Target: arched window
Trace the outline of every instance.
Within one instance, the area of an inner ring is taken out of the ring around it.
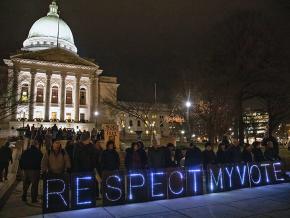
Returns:
[[[81,88],[80,91],[80,105],[86,105],[86,89],[85,88]]]
[[[141,125],[141,121],[139,119],[137,122],[137,126],[140,127]]]
[[[58,87],[57,86],[53,86],[52,89],[51,99],[51,103],[56,103],[57,105],[58,101]]]
[[[37,88],[36,95],[37,93],[36,98],[36,102],[39,103],[43,103],[44,101],[44,89],[43,85],[38,85]]]
[[[72,104],[72,88],[70,87],[69,86],[66,90],[66,104]]]
[[[29,88],[28,84],[23,84],[21,88],[21,102],[28,102],[28,88]]]
[[[131,119],[129,122],[129,126],[132,127],[133,125],[133,121]]]

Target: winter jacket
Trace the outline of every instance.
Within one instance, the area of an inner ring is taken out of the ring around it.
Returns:
[[[266,148],[265,153],[264,151],[264,156],[266,161],[277,161],[282,159],[278,156],[276,151],[274,150],[276,149],[270,148]]]
[[[9,149],[9,144],[5,145],[0,148],[0,163],[7,164],[8,164],[10,160],[12,163],[12,151],[10,147]]]
[[[39,149],[34,146],[31,146],[29,149],[25,150],[21,156],[20,161],[20,168],[24,170],[40,170],[41,168],[41,161],[43,156]]]
[[[211,151],[205,150],[202,152],[203,156],[203,162],[205,170],[207,167],[207,165],[211,164],[215,164],[216,160],[216,157],[214,151],[210,150]]]
[[[203,163],[203,158],[201,150],[197,147],[192,147],[194,148],[189,148],[186,153],[185,158],[185,167],[190,167],[200,165]]]
[[[216,154],[216,162],[219,164],[223,164],[228,163],[228,159],[227,152],[222,150],[218,150]]]
[[[93,172],[96,167],[96,159],[95,161],[96,154],[96,150],[92,143],[86,145],[82,143],[76,143],[73,152],[73,171],[76,172]]]
[[[248,162],[253,162],[254,161],[254,157],[252,152],[250,152],[245,149],[244,149],[242,153],[242,155],[243,161],[247,163]]]
[[[48,172],[56,174],[60,174],[65,172],[66,170],[71,168],[71,166],[70,159],[67,153],[62,149],[61,148],[59,152],[54,152],[53,150],[49,150],[43,157],[41,165],[41,168],[43,172]]]
[[[257,162],[261,162],[265,161],[265,158],[263,153],[261,149],[259,148],[255,148],[253,149],[254,161]]]
[[[102,172],[105,171],[111,171],[118,170],[120,166],[120,160],[119,155],[116,150],[112,149],[112,150],[105,149],[107,150],[103,151],[101,159],[101,166]]]
[[[232,145],[226,150],[229,163],[238,163],[242,162],[242,153],[240,147],[241,146],[236,146]]]
[[[166,166],[166,158],[165,149],[164,147],[160,147],[156,148],[152,147],[148,149],[148,167],[151,168],[165,168]]]

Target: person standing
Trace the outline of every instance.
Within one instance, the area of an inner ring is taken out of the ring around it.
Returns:
[[[165,168],[166,166],[166,159],[165,148],[158,143],[156,137],[153,137],[152,144],[153,142],[153,146],[149,148],[148,153],[148,167],[152,169],[156,169]]]
[[[129,172],[129,170],[141,169],[143,168],[142,164],[142,160],[138,144],[135,142],[133,142],[130,149],[129,147],[126,151],[125,164],[126,168]]]
[[[95,149],[93,144],[91,143],[90,134],[89,132],[84,132],[80,137],[80,142],[79,142],[73,146],[75,146],[73,153],[73,169],[71,169],[75,172],[90,172],[95,173],[96,167],[96,149]]]
[[[266,145],[266,150],[265,148],[264,156],[266,161],[276,161],[281,160],[281,159],[277,153],[277,152],[274,148],[273,142],[272,141],[268,141]]]
[[[208,142],[205,145],[205,150],[201,153],[203,153],[203,161],[204,169],[207,169],[207,166],[211,164],[215,164],[216,162],[216,157],[211,144],[212,143]]]
[[[238,163],[242,162],[242,154],[239,141],[237,140],[239,139],[233,139],[233,142],[226,151],[227,151],[227,156],[230,164],[231,163]]]
[[[168,143],[166,148],[165,149],[166,166],[168,168],[177,166],[177,163],[175,159],[175,148],[174,144],[170,143]]]
[[[22,199],[23,201],[27,201],[27,192],[31,184],[31,197],[32,203],[36,203],[37,202],[38,192],[38,186],[40,177],[40,173],[42,156],[43,156],[40,150],[39,151],[39,146],[37,143],[37,141],[33,141],[33,142],[29,149],[25,150],[21,156],[20,161],[20,170],[21,168],[24,172],[23,189]]]
[[[139,150],[138,148],[141,157],[142,167],[142,169],[145,169],[147,166],[148,159],[147,158],[147,152],[146,154],[144,143],[142,141],[138,141],[137,143],[139,148]]]
[[[224,144],[223,142],[219,144],[217,153],[216,154],[216,162],[219,164],[223,164],[228,163],[228,159],[226,149],[226,144]]]
[[[13,163],[12,155],[12,151],[10,147],[9,148],[10,143],[7,141],[0,149],[0,182],[4,181],[3,180],[3,170],[4,172],[4,179],[7,180],[8,178],[7,179],[8,174],[9,162]]]
[[[254,141],[252,144],[253,150],[252,150],[254,157],[254,161],[259,163],[260,162],[266,161],[265,160],[264,155],[261,147],[261,143],[257,141]]]
[[[68,155],[64,149],[62,149],[61,142],[59,141],[54,141],[52,146],[50,150],[47,151],[43,157],[41,165],[42,172],[45,173],[58,174],[62,174],[70,170],[71,166],[70,159]]]
[[[245,144],[244,149],[242,153],[243,161],[246,163],[255,161],[254,160],[254,156],[252,152],[252,146],[248,144]]]
[[[44,140],[45,142],[46,151],[50,150],[50,149],[52,145],[52,138],[51,129],[50,128],[48,129],[47,130],[44,138],[46,139]]]
[[[201,165],[203,163],[202,158],[202,153],[200,149],[192,142],[191,142],[187,151],[186,150],[185,159],[185,164],[184,162],[185,167],[191,167]]]
[[[119,155],[115,149],[115,145],[113,141],[108,141],[106,145],[106,149],[107,150],[103,151],[101,158],[101,169],[102,173],[105,171],[111,171],[118,170],[120,166],[120,160]]]

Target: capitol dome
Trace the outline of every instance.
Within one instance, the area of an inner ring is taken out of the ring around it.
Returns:
[[[53,1],[50,6],[50,10],[46,16],[41,18],[34,23],[29,31],[28,38],[24,41],[23,46],[23,50],[34,51],[52,48],[57,47],[57,43],[60,48],[61,48],[77,53],[77,49],[74,43],[74,40],[72,32],[68,25],[59,17],[58,11],[58,7],[55,1]]]

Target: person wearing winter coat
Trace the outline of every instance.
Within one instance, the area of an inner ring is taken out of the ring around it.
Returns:
[[[38,192],[38,186],[40,177],[40,173],[42,156],[43,156],[40,150],[39,151],[39,146],[37,142],[33,140],[33,142],[29,148],[22,153],[20,160],[20,169],[24,170],[23,189],[22,200],[27,202],[27,192],[31,184],[31,197],[32,203],[36,203],[37,202]]]
[[[126,150],[125,163],[126,168],[129,172],[129,170],[140,169],[144,169],[144,164],[143,166],[141,154],[139,149],[139,145],[135,142],[133,142],[131,146],[131,147]]]
[[[43,157],[41,166],[43,167],[41,168],[43,173],[60,174],[62,174],[68,171],[71,167],[70,159],[68,154],[67,153],[64,149],[62,149],[60,141],[54,141],[52,146],[50,150],[46,152],[44,156]]]
[[[168,143],[165,149],[166,166],[166,168],[175,167],[177,166],[177,163],[175,159],[175,147],[172,143]]]
[[[154,136],[152,143],[153,143],[153,146],[148,149],[148,167],[152,169],[156,169],[165,168],[167,163],[166,154],[165,148],[162,145],[161,147]]]
[[[227,155],[229,163],[238,163],[242,162],[242,154],[239,141],[237,139],[233,139],[233,143],[230,145],[226,151],[227,151]]]
[[[191,167],[201,165],[203,162],[202,152],[194,143],[190,143],[189,148],[186,152],[185,157],[185,164],[184,162],[185,167]]]
[[[203,156],[203,161],[204,169],[207,169],[207,166],[211,164],[215,164],[216,160],[216,156],[213,150],[212,146],[210,142],[207,142],[205,145],[205,150],[202,152]]]
[[[216,155],[216,163],[221,164],[223,164],[228,163],[228,159],[226,149],[226,144],[222,143],[221,142],[218,146],[218,149]]]
[[[281,159],[275,150],[273,145],[272,141],[268,141],[266,145],[266,150],[265,148],[264,156],[266,161],[277,161],[281,160]]]
[[[115,143],[111,140],[107,142],[106,147],[106,151],[105,149],[102,153],[101,160],[101,169],[102,173],[105,171],[110,171],[119,170],[120,164],[120,160],[119,155],[115,149]]]
[[[73,157],[73,171],[76,172],[95,172],[96,168],[97,168],[95,159],[96,157],[96,150],[93,144],[91,143],[90,134],[89,132],[84,132],[80,137],[80,142],[75,144],[74,146]]]
[[[4,179],[7,180],[8,172],[9,162],[13,163],[12,155],[12,151],[10,147],[9,146],[10,143],[7,141],[0,149],[0,182],[4,181],[3,180],[3,172],[4,174]]]
[[[261,143],[257,141],[256,141],[252,143],[253,150],[252,150],[254,157],[254,161],[259,163],[260,162],[266,161],[265,160],[265,158],[263,152],[261,148]]]
[[[250,163],[254,161],[254,156],[252,152],[252,146],[248,144],[245,144],[242,154],[243,162],[247,163],[250,162]]]

